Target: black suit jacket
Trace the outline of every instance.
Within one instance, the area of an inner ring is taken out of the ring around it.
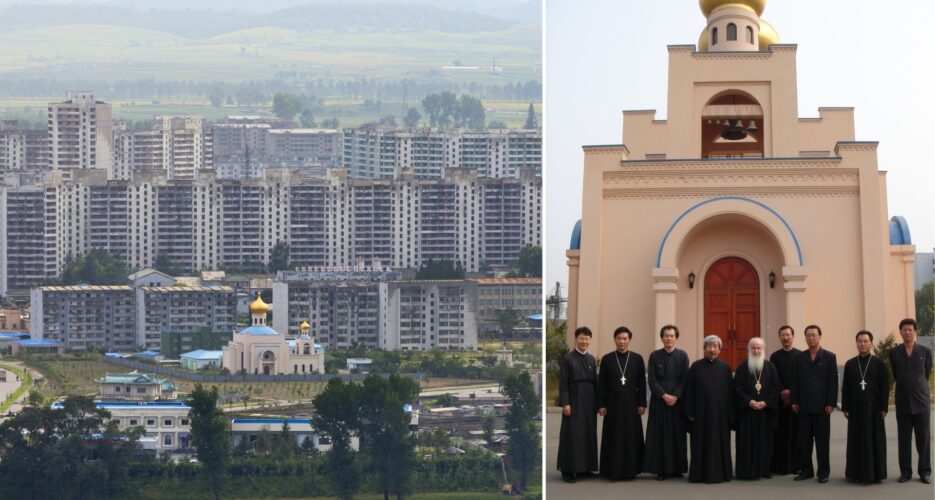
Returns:
[[[799,405],[799,413],[813,414],[824,413],[825,406],[836,406],[838,390],[838,370],[835,354],[820,347],[813,362],[807,349],[803,351],[796,357],[794,375],[790,398],[793,405]]]
[[[907,355],[904,344],[897,345],[890,350],[889,357],[894,378],[896,382],[895,395],[896,411],[899,413],[916,414],[930,411],[930,395],[927,380],[933,369],[932,351],[926,347],[915,343],[911,358]]]

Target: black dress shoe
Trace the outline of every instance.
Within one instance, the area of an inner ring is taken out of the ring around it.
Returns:
[[[820,483],[827,483],[829,479],[828,477],[820,477],[816,480]]]
[[[898,480],[899,483],[903,483],[908,481],[911,479],[911,475],[909,474],[901,474]]]
[[[920,481],[925,484],[931,484],[931,479],[930,475],[923,475],[920,477]]]
[[[794,477],[795,482],[796,481],[800,481],[808,479],[809,479],[815,476],[812,475],[803,473],[799,473],[798,475]]]
[[[575,483],[576,481],[575,476],[576,475],[567,473],[563,473],[562,476],[563,480],[567,483]]]

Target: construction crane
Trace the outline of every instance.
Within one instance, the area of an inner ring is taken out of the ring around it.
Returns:
[[[561,282],[556,282],[555,290],[554,294],[548,296],[546,300],[546,304],[550,320],[554,323],[558,323],[562,316],[562,310],[564,303],[566,303],[567,299],[562,297],[561,292]]]

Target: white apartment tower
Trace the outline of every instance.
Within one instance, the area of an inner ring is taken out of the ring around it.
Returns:
[[[57,169],[99,169],[110,172],[112,168],[113,134],[112,127],[112,112],[111,105],[95,99],[94,93],[87,91],[69,91],[66,95],[66,100],[58,103],[50,103],[48,107],[48,126],[51,166]]]

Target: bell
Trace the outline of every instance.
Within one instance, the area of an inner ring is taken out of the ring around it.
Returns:
[[[749,124],[747,128],[748,132],[756,132],[758,129],[756,125],[755,120],[750,120]]]
[[[743,125],[742,120],[738,119],[734,125],[733,128],[738,129],[743,129]]]
[[[738,119],[735,124],[731,124],[730,120],[725,120],[725,126],[720,135],[723,139],[732,141],[741,140],[747,137],[747,130],[743,126],[742,121]]]
[[[713,123],[712,120],[708,119],[707,122],[708,125],[711,125]]]

